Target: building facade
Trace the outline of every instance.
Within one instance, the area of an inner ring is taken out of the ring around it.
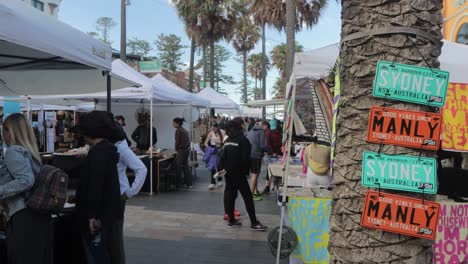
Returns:
[[[468,44],[468,0],[444,0],[444,7],[443,14],[444,18],[443,33],[445,39],[451,42],[461,43],[464,44]]]
[[[62,0],[17,0],[24,2],[45,13],[56,18],[58,17],[59,9],[60,3],[61,5]]]

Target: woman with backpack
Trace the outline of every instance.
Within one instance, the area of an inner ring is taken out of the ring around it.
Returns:
[[[26,202],[30,190],[34,185],[36,176],[39,172],[41,167],[41,160],[33,130],[28,120],[21,114],[16,113],[7,117],[3,124],[3,135],[5,143],[8,147],[5,156],[0,165],[0,200],[9,217],[6,242],[7,246],[8,264],[45,264],[52,263],[52,248],[51,237],[52,231],[51,216],[48,214],[39,213],[27,207]]]

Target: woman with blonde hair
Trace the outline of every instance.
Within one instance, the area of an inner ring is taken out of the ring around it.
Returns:
[[[7,230],[7,252],[9,264],[52,263],[51,238],[51,219],[50,215],[39,213],[34,211],[26,206],[26,201],[28,196],[28,192],[33,186],[35,182],[35,178],[38,174],[41,166],[41,160],[38,149],[33,130],[28,120],[21,114],[12,114],[6,118],[3,124],[3,138],[7,148],[4,159],[0,161],[0,200],[4,205],[9,218]]]

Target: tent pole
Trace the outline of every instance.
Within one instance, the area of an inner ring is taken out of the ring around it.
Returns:
[[[111,77],[110,72],[107,72],[106,77],[107,75],[107,112],[111,113]]]
[[[30,122],[32,122],[31,113],[31,99],[28,95],[27,100],[27,117]]]
[[[153,95],[151,95],[150,102],[150,195],[153,195],[153,135],[152,131],[153,127]]]

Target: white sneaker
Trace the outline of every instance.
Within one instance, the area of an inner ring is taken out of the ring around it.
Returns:
[[[213,176],[214,179],[217,179],[219,177],[224,177],[226,175],[226,171],[224,170],[220,170],[222,171],[219,171],[215,174]]]
[[[215,184],[211,184],[207,187],[211,190],[212,190],[216,188],[216,185]]]
[[[222,187],[223,186],[223,182],[221,181],[220,180],[217,184],[218,187]]]

